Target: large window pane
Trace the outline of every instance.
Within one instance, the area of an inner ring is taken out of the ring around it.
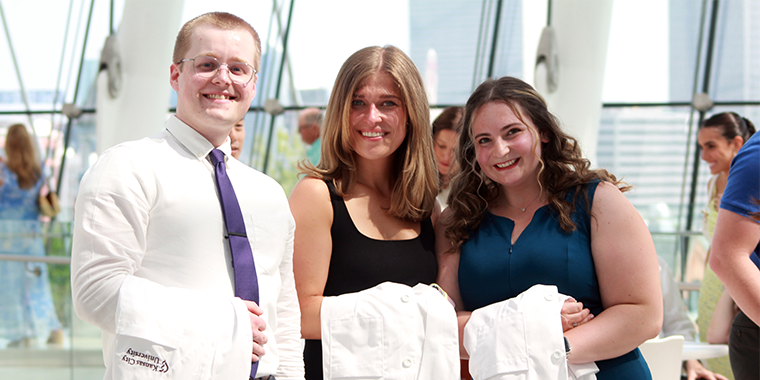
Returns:
[[[690,102],[692,97],[700,29],[701,1],[681,0],[662,1],[658,0],[631,1],[614,1],[610,30],[603,96],[603,101],[607,103],[644,103],[676,101]]]
[[[714,57],[714,71],[711,76],[710,93],[715,100],[720,101],[760,100],[760,2],[747,0],[719,1],[717,28],[716,29]]]

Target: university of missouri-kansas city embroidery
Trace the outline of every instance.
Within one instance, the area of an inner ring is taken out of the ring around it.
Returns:
[[[121,360],[127,364],[133,366],[141,366],[152,370],[155,372],[166,373],[169,369],[167,362],[159,357],[146,353],[135,351],[131,348],[129,348]]]

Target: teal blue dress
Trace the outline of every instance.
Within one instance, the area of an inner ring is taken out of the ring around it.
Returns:
[[[459,285],[464,308],[470,311],[517,296],[537,284],[556,285],[560,293],[574,297],[595,315],[599,315],[603,309],[590,243],[590,217],[587,211],[585,197],[580,195],[572,218],[577,228],[568,234],[561,229],[556,215],[548,205],[539,208],[531,221],[512,246],[511,235],[515,224],[512,220],[486,212],[481,225],[462,246],[459,268]],[[651,379],[651,374],[638,348],[617,358],[595,362],[599,369],[596,379]],[[594,193],[599,182],[595,181],[586,186],[589,200],[593,200]],[[574,193],[569,193],[567,199],[571,200]]]

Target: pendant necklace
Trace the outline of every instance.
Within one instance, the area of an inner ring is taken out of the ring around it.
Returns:
[[[511,205],[507,200],[507,204],[512,207],[519,209],[523,212],[525,212],[528,207],[540,196],[541,192],[539,192],[534,199],[525,206],[526,207],[521,208]]]

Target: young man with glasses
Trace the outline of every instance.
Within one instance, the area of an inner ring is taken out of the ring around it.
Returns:
[[[259,36],[249,24],[234,15],[217,12],[200,16],[183,25],[176,42],[169,83],[177,93],[177,110],[161,133],[149,138],[120,144],[103,153],[97,163],[83,176],[77,200],[72,258],[72,287],[74,307],[80,317],[102,329],[106,379],[134,378],[189,379],[303,379],[303,363],[300,339],[300,315],[292,271],[292,254],[295,225],[283,190],[274,180],[229,157],[231,153],[229,135],[233,125],[244,117],[256,92],[256,74],[262,57]]]

